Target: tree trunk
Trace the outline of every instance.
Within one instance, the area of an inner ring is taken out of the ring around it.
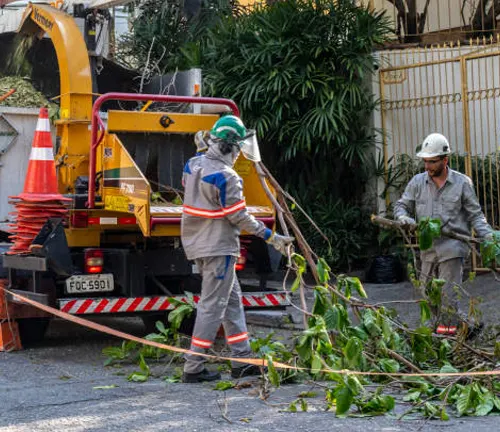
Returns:
[[[424,29],[427,15],[427,11],[430,0],[427,0],[422,14],[418,13],[416,0],[387,0],[394,5],[397,11],[397,30],[396,32],[401,41],[405,43],[410,43],[419,42]]]
[[[490,8],[488,10],[487,7],[489,2],[486,0],[479,0],[478,4],[475,11],[474,15],[471,21],[471,29],[479,32],[484,31],[489,31],[494,30],[496,26],[495,19],[496,21],[496,16],[500,14],[500,0],[494,0]],[[486,33],[477,33],[479,35]]]

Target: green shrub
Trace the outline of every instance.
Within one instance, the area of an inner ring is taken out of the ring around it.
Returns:
[[[364,246],[374,233],[367,215],[360,210],[366,183],[370,176],[371,159],[374,151],[374,132],[370,124],[371,115],[377,104],[369,88],[375,63],[372,53],[375,45],[384,42],[390,30],[384,14],[373,14],[347,0],[291,0],[260,7],[252,13],[238,18],[226,17],[211,32],[201,48],[206,88],[213,95],[232,98],[240,105],[244,122],[257,130],[265,162],[283,186],[309,210],[311,215],[330,238],[332,248],[326,255],[335,268],[350,266],[364,254]],[[310,238],[313,248],[319,248],[318,253],[324,256],[326,249],[305,221],[301,226]]]

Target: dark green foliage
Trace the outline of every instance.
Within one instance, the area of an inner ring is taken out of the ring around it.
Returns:
[[[295,212],[296,217],[306,238],[318,255],[323,257],[336,269],[350,270],[369,256],[371,252],[370,248],[376,243],[376,229],[370,221],[370,214],[359,206],[348,204],[343,200],[326,196],[319,200],[314,200],[306,205],[309,214],[313,216],[314,220],[331,243],[324,241],[321,235],[306,219],[301,213]]]
[[[367,216],[359,209],[373,154],[374,133],[368,122],[377,104],[368,88],[374,67],[372,52],[376,44],[382,43],[389,33],[389,26],[384,16],[371,14],[367,9],[356,7],[349,1],[318,1],[292,0],[258,8],[251,14],[234,19],[226,18],[212,31],[203,46],[203,68],[208,91],[214,95],[232,98],[238,102],[245,122],[257,130],[265,162],[277,176],[280,181],[300,202],[319,224],[331,241],[332,249],[318,235],[311,238],[312,230],[305,232],[314,249],[336,267],[348,267],[355,260],[363,257],[366,244],[371,240],[372,230],[368,223],[364,225],[360,220]],[[336,222],[343,217],[349,221],[338,226]],[[353,250],[352,256],[345,256],[348,250]],[[301,223],[306,230],[310,223]],[[350,212],[359,212],[353,217]]]
[[[288,191],[292,193],[330,239],[330,245],[315,233],[308,222],[299,221],[314,249],[336,268],[349,268],[368,255],[367,247],[374,239],[374,231],[367,217],[371,211],[364,211],[363,195],[367,181],[373,174],[374,132],[369,119],[377,106],[370,89],[375,63],[372,53],[375,47],[386,40],[391,31],[389,23],[383,14],[373,14],[349,0],[292,0],[259,6],[250,13],[244,13],[226,0],[204,0],[200,14],[188,20],[184,17],[181,1],[148,0],[139,6],[138,18],[134,22],[132,33],[122,40],[119,58],[124,62],[146,70],[145,78],[153,74],[201,65],[205,79],[204,94],[234,99],[240,106],[245,123],[257,130],[265,162]]]
[[[131,33],[123,35],[118,45],[117,56],[118,61],[127,66],[148,72],[152,75],[156,74],[160,75],[177,69],[182,70],[201,66],[201,54],[200,45],[203,37],[211,27],[215,26],[223,16],[231,16],[235,9],[229,0],[203,0],[200,13],[188,20],[183,12],[183,2],[179,0],[146,0],[139,4],[137,17],[133,22]]]

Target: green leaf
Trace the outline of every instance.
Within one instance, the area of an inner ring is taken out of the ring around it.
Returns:
[[[420,318],[422,325],[426,322],[431,319],[431,311],[428,302],[424,300],[423,300],[419,302],[420,308]]]
[[[346,279],[351,288],[351,290],[353,289],[363,298],[367,298],[367,295],[358,277],[347,277]]]
[[[500,412],[500,398],[498,397],[494,397],[493,401],[494,403],[494,405],[498,412],[499,410]]]
[[[481,243],[480,250],[482,259],[485,265],[488,267],[494,268],[496,265],[500,263],[500,231],[495,231],[491,238],[485,240]]]
[[[466,385],[462,390],[457,399],[456,404],[457,411],[459,415],[460,416],[461,416],[467,412],[467,410],[471,408],[472,404],[472,400],[473,394],[472,385]]]
[[[145,360],[142,354],[139,357],[139,366],[142,372],[148,376],[150,375],[150,369]]]
[[[422,392],[418,390],[416,390],[415,389],[410,391],[403,397],[403,401],[408,402],[416,402],[420,400]]]
[[[318,262],[317,263],[317,269],[318,277],[321,283],[324,284],[328,283],[330,279],[330,274],[331,268],[323,258],[319,258]]]
[[[111,389],[119,387],[118,386],[114,384],[110,385],[100,386],[96,386],[92,387],[94,391],[95,390],[106,390]]]
[[[443,421],[447,421],[449,420],[449,416],[446,411],[446,408],[443,406],[441,410],[440,417],[441,420]]]
[[[400,369],[400,365],[396,360],[390,359],[380,359],[379,364],[380,368],[385,372],[391,373],[395,373],[399,371]]]
[[[299,254],[293,253],[291,256],[291,258],[294,263],[297,267],[300,274],[304,273],[306,271],[307,265],[305,258]]]
[[[145,374],[141,372],[133,372],[127,377],[128,381],[136,382],[143,383],[141,382],[146,382],[148,379],[148,375]]]
[[[300,286],[301,281],[301,277],[299,276],[297,276],[294,281],[290,289],[292,291],[290,292],[295,292]]]
[[[458,369],[454,368],[453,366],[448,363],[448,364],[443,365],[440,370],[439,373],[455,373],[459,372]]]
[[[318,396],[318,393],[313,391],[305,391],[300,393],[299,392],[298,398],[313,398]]]
[[[383,333],[382,332],[381,328],[377,325],[376,320],[376,318],[372,310],[368,309],[364,311],[363,316],[363,324],[370,336],[378,336]]]
[[[358,395],[364,391],[364,388],[357,377],[353,375],[348,375],[346,381],[345,379],[346,383],[347,386],[350,390],[354,397]]]
[[[322,365],[321,358],[317,353],[314,353],[311,365],[311,373],[315,375],[316,374],[322,369]]]
[[[385,339],[386,340],[390,340],[394,333],[393,329],[388,319],[384,315],[380,314],[380,318],[382,329],[382,333]]]
[[[279,375],[274,366],[273,361],[271,356],[266,356],[267,362],[268,372],[268,376],[270,381],[273,386],[279,387],[280,385],[280,379]]]
[[[356,368],[360,363],[363,346],[362,341],[355,337],[351,337],[348,341],[346,345],[343,350],[345,356],[348,363],[349,367]]]
[[[388,395],[379,395],[372,398],[366,403],[362,403],[360,407],[362,413],[369,413],[373,415],[379,415],[385,413],[394,409],[395,403],[394,398]]]
[[[441,361],[445,361],[447,358],[451,350],[451,346],[449,342],[445,339],[444,339],[442,340],[441,340],[439,348],[439,358]]]
[[[295,413],[297,412],[297,408],[296,403],[295,401],[289,404],[288,411],[290,412]]]
[[[441,237],[441,222],[439,219],[423,218],[419,221],[418,227],[419,245],[420,250],[424,251],[432,247],[433,239]]]
[[[192,306],[183,302],[181,305],[177,306],[174,310],[169,313],[168,317],[168,321],[170,322],[173,329],[177,330],[180,326],[184,318],[190,315],[194,310]]]
[[[231,381],[219,381],[215,386],[213,390],[222,391],[223,391],[234,388],[236,384]]]
[[[306,400],[302,399],[300,399],[301,409],[303,412],[307,412],[308,410],[308,404]]]
[[[426,417],[430,418],[434,418],[438,417],[439,410],[437,406],[429,402],[425,402],[424,405],[424,413]],[[439,414],[439,418],[440,416],[442,414]]]
[[[328,302],[323,293],[323,292],[318,289],[323,287],[315,287],[314,293],[315,301],[312,309],[312,313],[315,315],[324,315],[328,308]]]
[[[493,393],[489,392],[485,394],[484,394],[482,398],[482,401],[476,406],[475,413],[476,416],[484,416],[490,413],[493,409],[495,405],[494,402],[494,398]]]
[[[419,247],[421,251],[424,251],[431,248],[432,246],[432,237],[430,233],[431,232],[425,231],[420,233],[419,238]]]
[[[500,341],[496,341],[495,343],[494,350],[494,356],[498,359],[500,359]]]
[[[339,305],[333,305],[325,312],[324,316],[325,324],[327,330],[335,330],[340,329],[341,317],[341,313],[339,310]]]
[[[313,339],[309,336],[303,336],[300,340],[298,345],[296,346],[296,350],[300,357],[302,361],[307,362],[311,359],[312,353],[311,340]]]
[[[353,401],[353,396],[350,390],[345,386],[337,386],[335,391],[336,411],[336,415],[341,415],[346,413],[349,409]]]

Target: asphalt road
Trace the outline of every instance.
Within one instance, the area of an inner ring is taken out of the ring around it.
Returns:
[[[121,343],[111,337],[55,319],[51,324],[46,340],[38,346],[18,352],[0,353],[0,431],[219,431],[327,431],[348,429],[353,432],[362,431],[490,431],[499,430],[497,416],[477,418],[452,418],[449,422],[430,421],[417,417],[397,421],[397,416],[408,409],[408,405],[398,404],[394,414],[381,417],[339,419],[331,412],[325,412],[321,389],[316,389],[317,396],[309,400],[309,412],[290,413],[283,410],[303,391],[315,390],[310,383],[289,385],[273,390],[266,401],[259,398],[260,382],[254,379],[250,381],[250,387],[222,392],[213,390],[214,384],[196,384],[166,383],[163,377],[172,375],[173,369],[165,360],[152,365],[154,377],[145,383],[129,383],[125,376],[137,367],[130,365],[121,368],[103,367],[102,348]],[[499,322],[498,283],[489,275],[477,278],[470,292],[484,297],[483,309],[485,322],[493,324]],[[365,285],[366,290],[373,301],[407,300],[413,296],[413,289],[407,284],[389,285]],[[106,318],[98,321],[118,329],[138,335],[144,334],[141,321],[133,318]],[[418,310],[411,304],[396,305],[410,322],[418,317]],[[252,332],[261,337],[272,329],[253,325]],[[290,330],[277,330],[277,337],[291,337]]]

